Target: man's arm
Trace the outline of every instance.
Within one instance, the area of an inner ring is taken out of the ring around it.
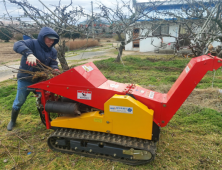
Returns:
[[[32,50],[31,50],[33,47],[33,40],[31,39],[23,41],[18,41],[14,43],[14,45],[13,50],[18,53],[25,56],[26,57],[31,54],[33,54]]]

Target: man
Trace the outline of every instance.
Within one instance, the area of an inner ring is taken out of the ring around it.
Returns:
[[[14,51],[22,55],[23,55],[20,64],[20,69],[34,72],[39,71],[35,66],[37,65],[37,60],[42,63],[58,71],[58,64],[56,60],[57,58],[57,52],[55,48],[52,47],[59,42],[59,37],[57,33],[52,29],[48,27],[43,27],[38,35],[38,39],[30,39],[16,42],[13,47]],[[17,94],[12,107],[11,120],[8,125],[6,130],[11,131],[15,125],[18,114],[21,108],[30,92],[26,90],[28,85],[29,86],[37,82],[38,81],[32,81],[32,78],[30,74],[19,72],[17,75],[17,80],[18,78],[17,85]]]

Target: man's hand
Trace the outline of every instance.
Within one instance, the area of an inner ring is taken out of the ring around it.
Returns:
[[[61,73],[59,69],[54,69],[53,74],[55,76],[60,75],[58,74],[62,74]]]
[[[37,60],[37,59],[33,54],[29,54],[31,55],[28,55],[26,63],[27,64],[30,66],[30,65],[33,66],[34,65],[35,67]]]
[[[59,69],[55,69],[53,70],[59,73],[61,73]]]

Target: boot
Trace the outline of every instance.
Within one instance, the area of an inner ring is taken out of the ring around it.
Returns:
[[[8,131],[11,131],[14,126],[15,126],[17,117],[19,113],[20,110],[16,110],[12,109],[11,118],[11,120],[8,125],[7,128]]]

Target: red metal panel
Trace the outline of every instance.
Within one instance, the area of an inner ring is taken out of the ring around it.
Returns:
[[[123,92],[127,85],[126,84],[118,83],[113,81],[107,80],[104,76],[93,63],[89,63],[74,68],[69,70],[58,76],[47,81],[42,82],[29,86],[31,88],[42,89],[65,97],[85,104],[99,109],[104,110],[104,103],[111,98],[114,94],[124,95],[125,93]],[[86,98],[89,91],[91,93],[90,98]],[[82,97],[78,91],[83,91]]]
[[[74,68],[82,77],[80,78],[84,80],[85,79],[89,82],[95,87],[97,87],[104,83],[104,82],[108,80],[105,77],[92,62],[88,63]],[[82,85],[84,85],[83,83]]]
[[[44,90],[40,90],[41,92],[42,97],[41,98],[44,110],[43,109],[42,114],[44,114],[45,118],[46,128],[49,129],[51,128],[51,124],[49,118],[48,112],[46,112],[45,108],[46,98],[44,98],[48,95],[46,95]]]
[[[129,85],[125,84],[116,82],[114,81],[108,80],[105,82],[100,86],[98,88],[102,90],[103,89],[109,90],[117,92],[120,92],[122,94],[127,94],[124,92],[128,89],[127,86]]]
[[[150,109],[154,110],[154,122],[158,124],[161,120],[160,114],[155,114],[157,113],[161,113],[162,111],[162,107],[161,107],[166,101],[166,96],[168,95],[160,93],[150,90],[140,87],[134,87],[136,88],[132,89],[131,94],[133,94],[135,98],[144,104]]]
[[[167,94],[167,99],[166,108],[165,106],[161,115],[161,126],[166,126],[167,124],[186,99],[197,85],[207,72],[207,71],[212,70],[215,59],[212,58],[208,56],[204,55],[196,58],[194,58],[190,61],[181,74],[177,80]]]

